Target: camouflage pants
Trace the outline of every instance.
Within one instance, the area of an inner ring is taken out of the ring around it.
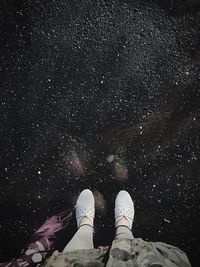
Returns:
[[[108,267],[114,266],[119,267],[131,266],[138,267],[136,266],[149,267],[159,267],[163,266],[170,267],[187,267],[191,266],[187,257],[185,253],[176,247],[160,242],[147,242],[139,238],[136,238],[132,240],[126,239],[115,239],[113,242],[111,247],[98,247],[97,249],[81,250],[76,250],[69,252],[63,253],[65,252],[60,253],[57,251],[44,263],[42,267],[70,267],[74,266],[79,267],[90,267],[94,266],[101,267],[105,266]]]

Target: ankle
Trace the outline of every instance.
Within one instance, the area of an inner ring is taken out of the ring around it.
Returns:
[[[115,226],[116,228],[120,226],[124,226],[130,229],[130,224],[128,220],[127,220],[125,216],[124,216],[118,220]]]
[[[94,227],[90,224],[82,224],[79,228],[79,229],[86,226],[87,227],[91,228],[91,230],[92,228],[94,232]]]
[[[91,220],[91,219],[87,217],[83,217],[80,222],[79,227],[83,226],[84,225],[91,225],[89,226],[93,227],[93,220]]]

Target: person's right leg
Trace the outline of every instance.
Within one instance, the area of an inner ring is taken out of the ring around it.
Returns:
[[[119,226],[116,228],[115,240],[116,239],[130,239],[130,240],[134,239],[132,232],[129,228],[130,227],[127,227],[123,225]]]
[[[124,191],[120,191],[117,196],[115,202],[115,222],[116,234],[115,238],[112,243],[109,253],[109,259],[106,266],[114,266],[117,262],[117,266],[131,266],[132,256],[133,251],[132,250],[132,242],[129,240],[133,240],[132,230],[131,232],[134,215],[134,207],[133,202],[128,192]]]
[[[134,205],[132,200],[128,192],[124,191],[120,191],[117,196],[115,202],[115,220],[116,234],[115,239],[130,239],[130,240],[134,239],[131,229],[132,229],[132,225],[134,216]]]

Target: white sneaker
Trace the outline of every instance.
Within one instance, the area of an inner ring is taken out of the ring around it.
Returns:
[[[132,229],[132,227],[134,216],[134,204],[131,198],[131,197],[127,191],[123,190],[119,192],[115,200],[115,226],[118,222],[118,221],[124,218],[128,221],[129,225],[129,228]]]
[[[93,223],[95,212],[95,203],[93,194],[91,190],[87,189],[84,189],[80,194],[76,202],[76,214],[77,226],[79,229],[81,220],[85,217],[89,218],[91,221],[91,225],[93,228]]]

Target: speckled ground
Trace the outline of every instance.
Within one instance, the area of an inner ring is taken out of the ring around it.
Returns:
[[[110,242],[113,219],[112,209],[116,193],[121,189],[127,189],[134,199],[136,211],[134,230],[135,236],[150,240],[167,242],[178,246],[187,253],[194,266],[198,266],[200,227],[199,205],[200,163],[199,137],[200,127],[200,6],[197,0],[168,1],[88,0],[59,1],[49,0],[22,1],[4,0],[0,9],[1,45],[0,135],[0,171],[1,175],[0,208],[0,260],[6,260],[19,254],[25,241],[30,235],[47,217],[73,204],[78,193],[84,188],[88,187],[94,190],[98,205],[97,242]],[[102,230],[104,234],[100,236],[98,229]]]

